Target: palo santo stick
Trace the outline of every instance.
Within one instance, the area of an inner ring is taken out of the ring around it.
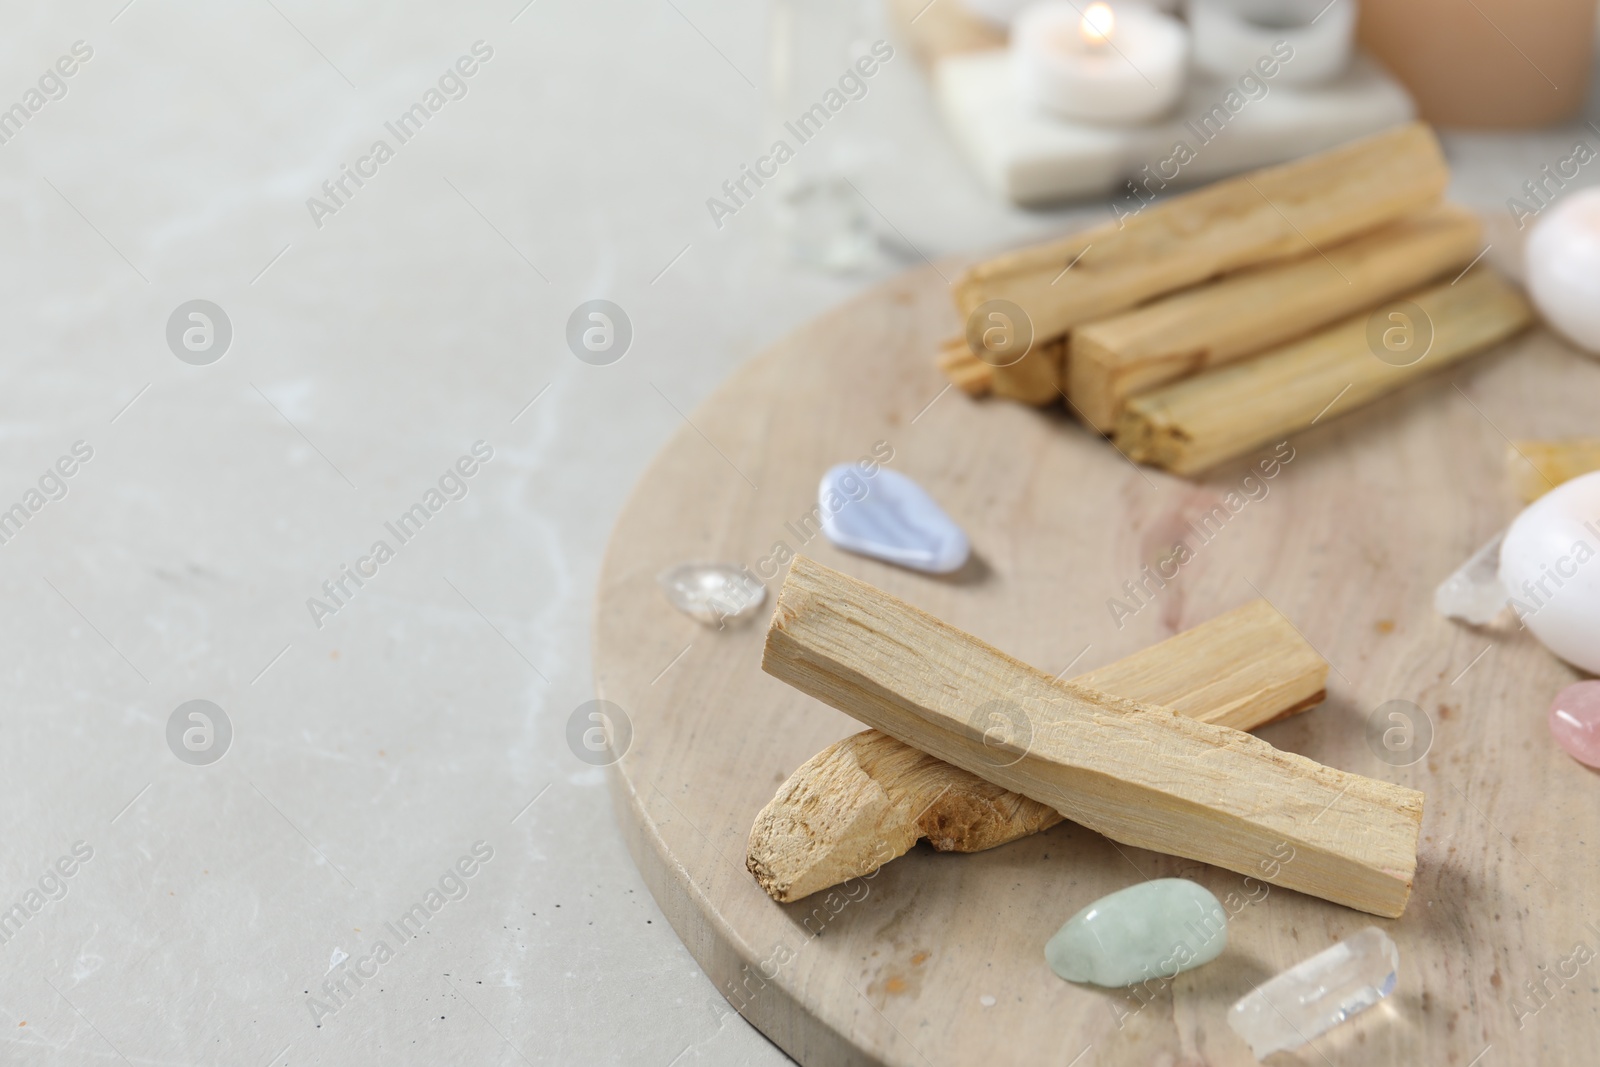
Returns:
[[[1097,430],[1111,432],[1127,398],[1188,375],[1274,347],[1447,274],[1452,276],[1479,254],[1482,247],[1482,226],[1475,215],[1456,206],[1441,206],[1287,264],[1250,269],[1072,331],[1066,390],[1077,412]]]
[[[1058,396],[1067,349],[1066,337],[1034,344],[1034,349],[1024,358],[1025,370],[1004,378],[996,376],[997,368],[974,355],[965,338],[956,338],[942,344],[936,363],[953,384],[971,396],[978,397],[989,393],[1030,404],[1041,405]]]
[[[993,382],[992,367],[973,355],[964,337],[959,337],[943,343],[935,363],[955,386],[970,396],[979,397],[986,395],[991,391]]]
[[[772,898],[785,904],[855,877],[867,875],[926,837],[940,851],[971,852],[988,849],[1050,827],[1064,817],[1053,809],[991,783],[872,729],[833,743],[799,768],[755,819],[747,851],[747,866]],[[1264,600],[1257,600],[1074,680],[1073,684],[1168,707],[1198,720],[1249,730],[1321,703],[1329,666],[1287,621]]]
[[[866,875],[908,851],[925,835],[938,850],[970,852],[991,848],[1055,825],[1064,818],[1054,809],[998,786],[875,730],[865,730],[830,745],[800,767],[755,818],[748,843],[746,865],[766,893],[779,903],[789,903],[853,878]]]
[[[1531,310],[1521,295],[1489,270],[1480,268],[1453,284],[1445,283],[1408,297],[1428,320],[1411,324],[1417,338],[1430,321],[1433,339],[1423,358],[1405,367],[1379,360],[1368,338],[1369,324],[1377,317],[1377,333],[1392,328],[1385,308],[1353,316],[1338,325],[1254,359],[1213,370],[1131,399],[1117,423],[1115,445],[1131,458],[1181,474],[1193,474],[1270,441],[1309,427],[1327,414],[1340,415],[1510,336],[1530,322]]]
[[[1263,857],[1294,851],[1269,882],[1375,914],[1396,918],[1403,912],[1414,878],[1423,797],[1414,790],[1328,768],[1233,729],[1196,721],[1166,709],[1055,682],[1048,676],[884,592],[798,556],[783,586],[764,649],[763,670],[901,741],[1039,802],[1118,842],[1198,860],[1261,878]]]
[[[1034,405],[1044,405],[1059,398],[1067,346],[1065,337],[1048,340],[1036,340],[1031,349],[1019,362],[1002,367],[998,366],[991,367],[991,390],[995,396]]]
[[[1323,700],[1329,665],[1276,609],[1260,598],[1124,658],[1063,683],[1069,688],[1096,689],[1127,700],[1160,705],[1197,721],[1248,731],[1315,706]]]
[[[1293,162],[1229,179],[1152,205],[1131,217],[1045,244],[1026,248],[974,265],[953,283],[955,300],[963,319],[986,301],[1003,299],[1020,306],[1030,317],[1036,338],[1056,337],[1085,322],[1122,311],[1144,301],[1237,269],[1298,257],[1427,208],[1440,199],[1448,182],[1448,169],[1435,137],[1425,125],[1413,123]],[[1013,367],[997,370],[997,379],[1023,373],[1030,356]]]
[[[1565,481],[1600,469],[1600,438],[1570,438],[1549,440],[1520,440],[1513,443],[1507,454],[1507,461],[1519,498],[1525,503],[1530,503]]]

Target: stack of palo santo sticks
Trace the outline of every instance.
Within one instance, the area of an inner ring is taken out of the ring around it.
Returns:
[[[1532,311],[1519,293],[1479,261],[1485,249],[1477,217],[1441,200],[1450,175],[1436,139],[1426,125],[1410,124],[1298,161],[1249,173],[1150,205],[1132,218],[977,263],[952,285],[968,334],[944,345],[938,363],[956,385],[973,396],[989,394],[1040,406],[1061,401],[1133,459],[1183,474],[1196,473],[1271,440],[1348,411],[1506,338],[1529,323]],[[990,323],[1024,332],[1031,340],[1021,358],[982,351]]]

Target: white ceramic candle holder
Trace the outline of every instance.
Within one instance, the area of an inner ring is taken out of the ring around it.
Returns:
[[[960,0],[961,6],[971,13],[991,24],[1001,28],[1009,28],[1019,14],[1035,0]]]
[[[1038,0],[959,0],[961,6],[969,12],[998,27],[1009,28],[1024,9],[1038,2]],[[1178,10],[1180,0],[1150,0],[1150,5],[1160,11],[1171,13]],[[1085,0],[1079,6],[1086,8],[1089,0]]]
[[[1194,0],[1187,0],[1187,15],[1193,39],[1194,60],[1200,69],[1226,79],[1250,70],[1264,56],[1274,55],[1274,46],[1281,42],[1292,49],[1292,58],[1282,63],[1281,82],[1308,86],[1340,76],[1350,62],[1358,10],[1357,0]]]

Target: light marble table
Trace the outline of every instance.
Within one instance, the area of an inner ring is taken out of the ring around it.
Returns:
[[[732,367],[869,280],[820,276],[775,256],[763,204],[714,227],[704,201],[762,149],[766,10],[698,0],[475,2],[445,7],[76,0],[9,13],[0,49],[0,108],[52,93],[0,147],[6,350],[0,399],[0,510],[23,505],[0,545],[0,783],[4,820],[0,910],[0,1062],[23,1064],[779,1063],[785,1057],[726,1011],[645,891],[616,833],[601,770],[577,759],[567,741],[568,717],[590,695],[590,596],[610,522],[650,456]],[[876,140],[855,180],[901,241],[932,258],[1104,218],[1104,205],[1025,215],[989,201],[942,134],[915,65],[905,52],[877,75],[856,119]],[[1461,199],[1493,211],[1584,131],[1450,139]],[[624,359],[601,367],[575,359],[564,338],[569,314],[595,297],[624,307],[635,336]],[[220,360],[199,334],[187,363],[168,345],[168,318],[192,299],[220,306],[233,336]],[[386,129],[481,40],[479,58],[404,143]],[[442,481],[453,495],[403,540],[387,529]],[[232,728],[204,738],[201,719],[168,724],[181,703],[211,700]],[[347,165],[367,170],[325,213],[306,206]],[[480,441],[493,457],[459,480],[447,472]],[[389,930],[410,914],[421,936],[403,941]],[[369,575],[330,596],[346,565]]]

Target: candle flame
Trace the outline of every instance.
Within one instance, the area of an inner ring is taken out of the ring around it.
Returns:
[[[1079,27],[1081,35],[1085,42],[1092,46],[1103,45],[1111,36],[1115,21],[1114,13],[1108,3],[1098,1],[1088,6],[1083,16]]]

